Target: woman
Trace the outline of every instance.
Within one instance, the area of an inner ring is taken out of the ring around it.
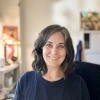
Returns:
[[[72,43],[72,40],[68,31],[65,27],[62,27],[58,25],[51,25],[47,27],[40,32],[38,37],[35,42],[33,52],[35,60],[33,62],[32,66],[35,71],[27,72],[22,75],[19,80],[16,87],[16,91],[14,100],[89,100],[89,96],[87,88],[84,82],[79,76],[74,74],[73,72],[75,68],[75,65],[73,61],[74,57],[74,51]]]

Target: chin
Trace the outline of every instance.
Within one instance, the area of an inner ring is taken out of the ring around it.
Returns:
[[[50,67],[48,68],[59,68],[61,66],[57,64],[51,64],[46,66]]]

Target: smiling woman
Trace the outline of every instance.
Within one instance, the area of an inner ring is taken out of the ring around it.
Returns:
[[[34,48],[33,52],[35,59],[37,60],[33,62],[33,66],[34,70],[41,72],[43,75],[47,73],[48,68],[47,67],[49,66],[45,65],[48,63],[43,60],[45,60],[44,56],[45,52],[46,49],[44,48],[48,48],[47,52],[49,52],[51,49],[51,54],[53,53],[58,53],[58,49],[59,50],[60,55],[61,54],[65,53],[64,54],[62,57],[64,56],[65,57],[59,66],[61,66],[60,69],[62,69],[62,72],[64,76],[62,77],[67,77],[67,74],[71,73],[74,69],[75,66],[74,65],[73,58],[74,60],[74,49],[72,44],[72,40],[68,31],[65,27],[61,27],[58,25],[52,25],[45,28],[45,29],[40,32],[39,36],[35,42],[34,44],[35,50]],[[54,54],[51,56],[55,56],[56,55]],[[63,46],[65,48],[60,48]],[[59,54],[57,55],[56,56],[59,56]],[[63,50],[60,50],[61,49]],[[55,51],[56,49],[56,52]]]
[[[74,59],[74,50],[72,42],[72,40],[68,31],[65,27],[61,27],[60,25],[51,25],[47,27],[40,32],[39,35],[34,44],[34,48],[33,53],[35,59],[32,64],[34,71],[27,72],[22,75],[19,79],[16,88],[15,96],[14,100],[90,100],[89,97],[88,90],[85,83],[81,77],[73,73],[75,66],[73,59]]]

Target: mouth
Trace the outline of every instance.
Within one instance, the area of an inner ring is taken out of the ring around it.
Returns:
[[[48,57],[53,60],[58,60],[60,58],[58,57]]]

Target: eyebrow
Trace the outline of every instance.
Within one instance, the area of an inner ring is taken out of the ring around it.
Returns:
[[[47,42],[47,43],[51,43],[52,45],[52,42],[48,41]],[[61,44],[65,45],[65,43],[58,43]]]
[[[47,41],[47,43],[51,43],[53,42]]]

